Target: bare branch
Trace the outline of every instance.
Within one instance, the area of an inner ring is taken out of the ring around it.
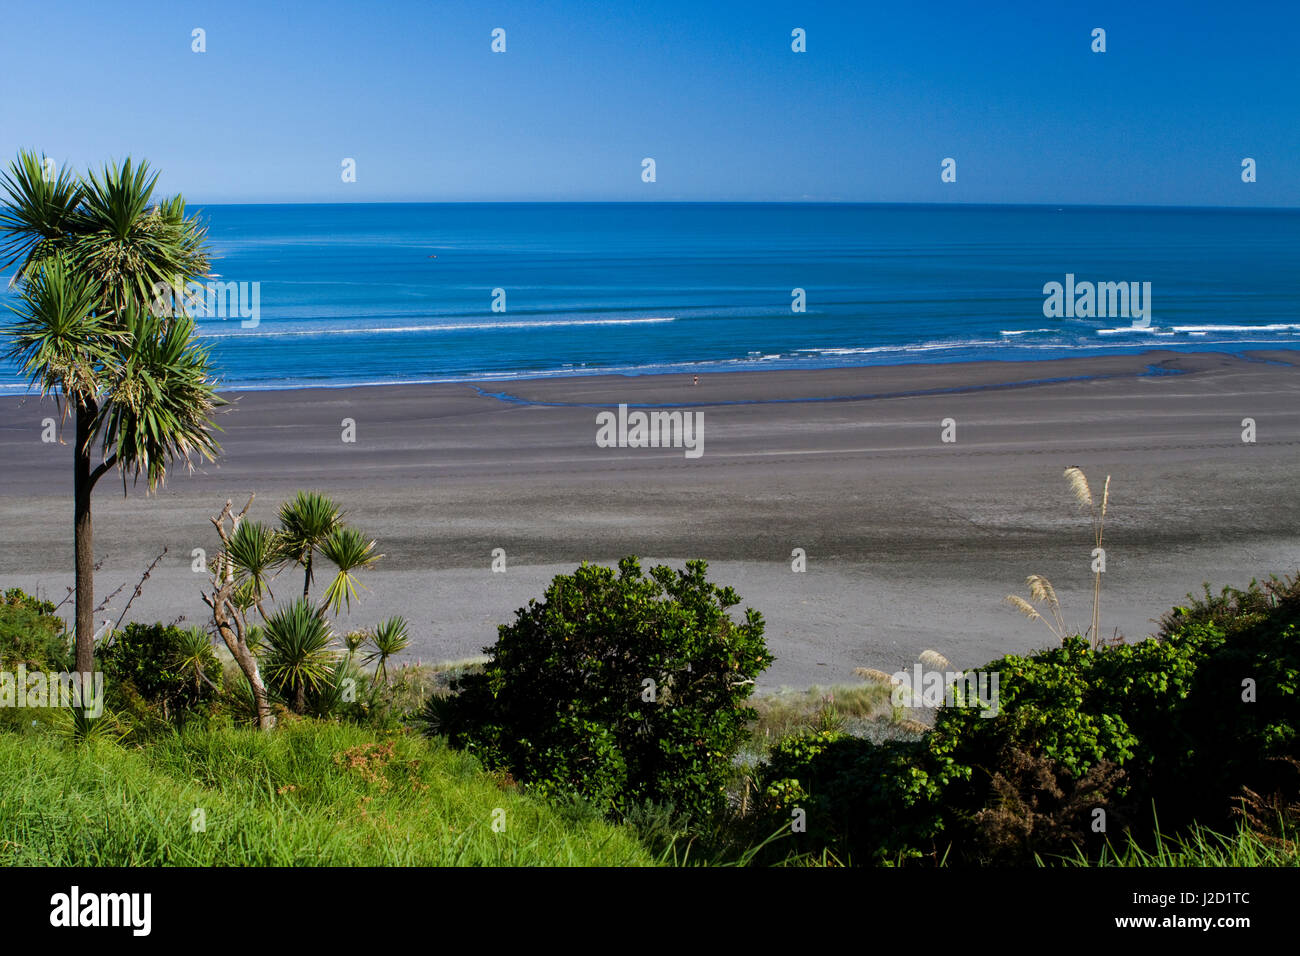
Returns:
[[[107,608],[113,598],[125,588],[125,582],[104,598],[95,608],[95,613],[99,613]]]
[[[121,615],[115,625],[114,630],[118,629],[135,599],[141,595],[144,582],[150,578],[152,572],[157,566],[168,552],[168,548],[165,545],[162,551],[146,569],[136,587],[131,597],[128,601]]]
[[[67,589],[67,596],[54,607],[56,611],[70,600],[72,599],[75,589],[70,586]]]

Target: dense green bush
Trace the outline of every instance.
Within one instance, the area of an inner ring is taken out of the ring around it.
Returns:
[[[1161,622],[1161,640],[1200,658],[1167,739],[1160,740],[1169,752],[1155,755],[1161,767],[1151,790],[1163,816],[1176,809],[1181,818],[1194,818],[1217,827],[1245,786],[1264,795],[1293,779],[1285,769],[1285,760],[1300,758],[1300,577],[1259,584],[1253,581],[1245,591],[1226,587],[1219,595],[1206,597],[1169,613]]]
[[[940,764],[925,759],[922,741],[891,741],[878,744],[834,730],[801,732],[786,737],[775,746],[760,773],[761,801],[770,816],[787,821],[793,840],[772,845],[776,853],[830,851],[840,863],[891,864],[922,858],[936,859],[935,838],[940,835],[942,821],[938,800],[949,773],[961,775],[967,771],[949,762]]]
[[[938,711],[933,728],[916,747],[804,736],[780,744],[759,774],[765,808],[775,819],[797,801],[808,809],[810,844],[859,861],[945,856],[952,862],[1029,862],[1035,854],[1094,853],[1126,830],[1139,841],[1159,823],[1169,833],[1193,825],[1232,826],[1232,810],[1247,790],[1265,804],[1286,806],[1300,795],[1285,791],[1288,763],[1300,755],[1300,587],[1293,579],[1212,595],[1166,614],[1156,638],[1094,649],[1081,637],[1067,638],[1061,646],[1028,656],[1008,655],[979,669],[999,674],[999,709],[992,718],[972,707],[944,706]],[[1106,832],[1094,831],[1098,810],[1105,810]]]
[[[757,676],[773,661],[764,644],[762,616],[750,608],[741,624],[727,614],[740,600],[734,590],[708,583],[704,561],[691,561],[682,572],[661,565],[644,574],[636,557],[627,557],[613,569],[584,564],[571,575],[556,576],[541,601],[519,610],[514,624],[502,627],[484,670],[454,682],[452,697],[432,697],[427,712],[432,729],[538,792],[554,796],[578,795],[613,812],[653,802],[693,816],[704,816],[720,807],[732,757],[746,736],[745,724],[755,715],[745,704]]]
[[[1124,768],[1128,782],[1115,795],[1150,828],[1153,805],[1166,828],[1181,828],[1195,821],[1214,827],[1226,826],[1243,787],[1268,789],[1279,758],[1300,756],[1300,587],[1295,580],[1274,581],[1261,588],[1255,581],[1245,590],[1229,588],[1169,612],[1155,638],[1088,652],[1075,641],[1073,650],[1055,649],[1035,657],[1033,667],[1070,658],[1049,673],[1019,670],[1023,659],[1007,658],[987,666],[1002,671],[1002,707],[1011,704],[1008,729],[997,726],[1001,718],[984,722],[969,711],[945,713],[936,722],[936,735],[956,758],[975,764],[988,758],[990,747],[1005,739],[1063,762],[1077,779],[1104,760]],[[1084,693],[1066,706],[1036,711],[1051,726],[1035,734],[1025,727],[1023,694],[1053,693],[1052,686],[1070,681]],[[1253,682],[1254,701],[1245,700],[1247,679]]]
[[[60,671],[71,669],[70,643],[63,620],[54,615],[54,604],[28,595],[19,588],[6,590],[0,603],[0,666],[12,670],[20,661],[29,667]]]
[[[73,665],[70,637],[62,620],[54,614],[54,605],[27,594],[18,588],[7,589],[0,599],[0,671],[15,672],[21,664],[27,671],[59,672],[72,670]],[[30,727],[37,714],[26,708],[0,707],[0,730],[20,730]]]
[[[133,622],[116,632],[98,648],[99,663],[104,672],[110,706],[126,707],[128,712],[141,717],[139,702],[157,709],[164,720],[180,723],[197,712],[206,710],[220,691],[221,669],[207,635],[197,628],[184,629],[159,623],[147,624]]]

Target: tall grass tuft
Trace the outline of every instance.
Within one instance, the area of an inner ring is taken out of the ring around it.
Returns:
[[[1110,476],[1106,477],[1101,498],[1096,500],[1082,470],[1075,465],[1065,469],[1064,474],[1080,506],[1088,511],[1092,526],[1095,549],[1102,550],[1105,520],[1108,513]],[[1100,600],[1101,572],[1099,568],[1094,573],[1094,592],[1090,636],[1095,648],[1100,642],[1099,615]]]
[[[1067,628],[1056,592],[1050,581],[1042,575],[1032,574],[1026,579],[1031,601],[1016,595],[1008,595],[1004,600],[1029,619],[1043,622],[1060,642],[1075,632]],[[1069,466],[1063,473],[1077,502],[1089,513],[1093,532],[1094,560],[1103,547],[1105,520],[1108,512],[1110,476],[1106,477],[1101,497],[1096,499],[1084,472],[1078,466]],[[1100,609],[1101,567],[1099,563],[1094,573],[1094,587],[1091,620],[1087,635],[1096,649],[1100,644]],[[1046,609],[1050,617],[1044,615],[1032,602],[1036,602]]]
[[[1038,859],[1039,865],[1133,867],[1300,867],[1300,849],[1294,841],[1286,844],[1271,843],[1245,826],[1240,826],[1232,833],[1219,833],[1198,825],[1181,837],[1163,836],[1157,827],[1152,845],[1144,847],[1132,839],[1119,846],[1107,845],[1096,860],[1089,860],[1082,852],[1078,857],[1059,860]]]

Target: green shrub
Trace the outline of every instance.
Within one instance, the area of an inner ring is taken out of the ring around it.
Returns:
[[[943,706],[919,746],[878,745],[837,735],[801,735],[778,745],[759,773],[767,812],[779,814],[798,801],[808,810],[810,847],[861,860],[887,861],[930,856],[949,846],[952,862],[1032,862],[1038,854],[1101,853],[1108,838],[1147,839],[1159,823],[1175,834],[1197,823],[1219,828],[1235,824],[1231,813],[1246,798],[1257,806],[1285,806],[1296,795],[1284,772],[1300,754],[1300,585],[1294,579],[1211,595],[1165,615],[1159,636],[1136,643],[1093,648],[1081,637],[1068,637],[1060,646],[1030,656],[1008,655],[979,669],[999,674],[998,713],[991,717],[972,707]],[[1095,810],[1106,810],[1107,837],[1092,832]]]
[[[829,853],[841,863],[895,864],[924,857],[934,861],[944,851],[940,843],[942,824],[939,799],[949,774],[960,776],[966,771],[949,762],[930,761],[922,741],[890,741],[876,743],[837,731],[804,731],[782,739],[759,771],[760,804],[769,819],[768,825],[786,823],[794,839],[774,847],[781,852]],[[798,820],[805,829],[795,828]]]
[[[1215,828],[1223,828],[1244,787],[1265,794],[1279,785],[1278,770],[1289,759],[1300,758],[1300,578],[1270,581],[1261,587],[1254,580],[1246,590],[1227,588],[1218,596],[1193,601],[1188,607],[1175,609],[1162,620],[1161,638],[1166,643],[1198,657],[1199,662],[1175,714],[1176,721],[1163,738],[1153,738],[1166,752],[1156,751],[1152,759],[1160,771],[1153,781],[1152,792],[1164,821],[1196,819]],[[1249,679],[1254,700],[1246,700]]]
[[[21,664],[27,671],[59,672],[72,670],[73,664],[70,641],[63,621],[54,615],[54,604],[28,595],[19,588],[6,590],[0,600],[0,670],[15,672]],[[26,708],[0,707],[0,730],[25,731],[49,718],[47,712],[36,712]]]
[[[0,603],[0,665],[12,671],[20,661],[29,667],[58,671],[69,670],[72,665],[69,639],[63,620],[55,616],[53,603],[29,596],[19,588],[6,590]]]
[[[322,681],[306,695],[306,713],[317,718],[340,719],[367,726],[394,729],[400,726],[400,721],[387,721],[381,701],[381,686],[349,657],[339,654]]]
[[[700,818],[720,808],[732,758],[746,736],[745,725],[756,715],[745,704],[757,676],[773,661],[763,641],[763,617],[751,609],[739,624],[727,612],[740,602],[734,590],[707,582],[705,561],[690,561],[683,572],[659,565],[644,575],[637,558],[627,557],[613,569],[583,564],[574,574],[556,576],[541,601],[519,610],[514,624],[502,627],[484,670],[453,682],[453,697],[431,697],[427,711],[432,729],[534,790],[552,796],[578,795],[612,812],[652,803]]]
[[[207,636],[201,630],[180,628],[159,623],[147,624],[131,622],[97,649],[111,703],[126,709],[140,719],[145,717],[137,705],[139,700],[157,710],[164,721],[180,723],[209,707],[220,689],[221,669]]]
[[[1108,687],[1100,686],[1094,670],[1099,660],[1108,655],[1123,655],[1132,649],[1125,646],[1094,651],[1086,639],[1076,636],[1067,638],[1060,646],[1029,656],[1010,655],[985,665],[980,671],[999,674],[999,706],[997,716],[990,717],[973,707],[942,707],[937,714],[933,730],[926,739],[929,754],[949,758],[972,769],[969,786],[956,806],[973,812],[988,805],[994,777],[1011,751],[1027,752],[1048,759],[1076,778],[1105,760],[1121,766],[1132,757],[1138,742],[1121,712],[1116,710]],[[1112,673],[1124,673],[1123,667],[1112,667]]]

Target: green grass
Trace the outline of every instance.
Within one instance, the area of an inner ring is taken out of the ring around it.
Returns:
[[[588,808],[553,806],[522,795],[501,777],[484,772],[473,759],[410,733],[381,733],[351,725],[287,720],[271,735],[243,729],[192,730],[156,737],[142,746],[119,746],[103,740],[79,744],[51,731],[0,732],[0,866],[123,866],[624,865],[749,863],[757,847],[730,846],[727,852],[709,853],[683,836],[644,843],[633,828],[609,825]],[[1182,839],[1156,835],[1150,847],[1129,842],[1105,850],[1100,858],[1039,859],[1043,866],[1203,867],[1300,866],[1297,842],[1267,841],[1244,827],[1228,835],[1197,827]],[[832,856],[794,853],[780,863],[787,866],[847,865]],[[204,810],[204,829],[196,831],[191,822],[196,809]],[[493,831],[494,812],[504,810],[504,830]]]
[[[1039,860],[1040,865],[1133,867],[1300,867],[1300,845],[1293,839],[1286,841],[1268,841],[1244,826],[1229,834],[1218,833],[1197,825],[1186,836],[1179,838],[1164,837],[1157,831],[1152,848],[1144,848],[1132,840],[1118,847],[1106,846],[1098,859],[1090,861],[1081,855],[1077,858],[1062,860]]]
[[[616,827],[585,814],[555,808],[525,796],[440,743],[405,734],[380,734],[353,726],[305,721],[286,723],[271,734],[234,729],[188,731],[152,740],[145,747],[124,747],[104,742],[76,744],[49,733],[0,734],[0,865],[69,866],[651,865],[656,861],[627,828]],[[196,833],[191,823],[194,810],[203,810],[205,829]],[[493,831],[494,811],[504,810],[504,830]]]

